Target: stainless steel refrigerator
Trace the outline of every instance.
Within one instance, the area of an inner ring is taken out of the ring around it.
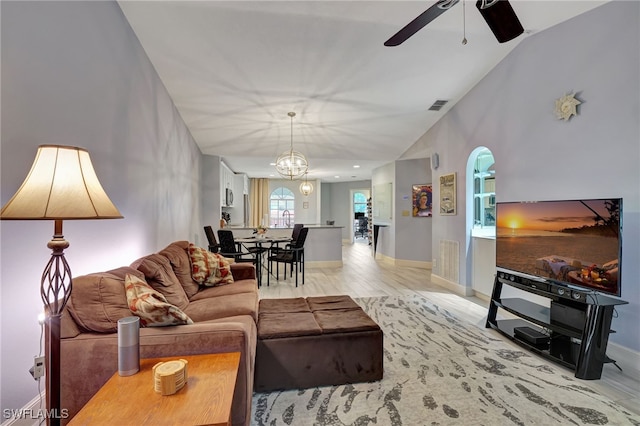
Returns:
[[[243,200],[244,222],[244,226],[247,227],[253,226],[251,224],[251,207],[249,197],[249,195],[245,194],[243,196]]]

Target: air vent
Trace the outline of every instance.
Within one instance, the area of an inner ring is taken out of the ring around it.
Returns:
[[[433,111],[438,111],[449,101],[445,100],[436,100],[431,106],[428,110]]]

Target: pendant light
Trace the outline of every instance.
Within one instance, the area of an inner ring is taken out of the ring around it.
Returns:
[[[301,153],[293,150],[293,118],[297,114],[294,112],[289,112],[288,115],[291,119],[291,141],[290,150],[280,155],[276,160],[276,164],[275,166],[277,171],[282,177],[293,180],[302,176],[308,171],[308,162],[305,156]]]
[[[308,182],[307,178],[307,174],[305,171],[305,178],[304,182],[301,183],[299,188],[301,193],[305,196],[307,196],[313,192],[313,187],[312,183]]]

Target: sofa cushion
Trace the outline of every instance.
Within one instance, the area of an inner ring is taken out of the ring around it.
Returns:
[[[379,330],[379,326],[361,309],[348,309],[321,310],[313,312],[316,320],[322,330],[323,334],[371,331]]]
[[[231,271],[236,282],[242,280],[256,280],[256,270],[255,266],[251,263],[245,262],[235,262],[230,265]]]
[[[317,335],[322,334],[322,330],[311,312],[296,312],[274,313],[263,313],[261,312],[259,316],[258,331],[258,339],[262,340],[278,338]]]
[[[311,310],[312,311],[342,309],[360,309],[360,307],[349,295],[332,295],[328,296],[307,297],[307,302]]]
[[[72,282],[73,287],[67,309],[74,321],[85,330],[102,333],[112,333],[117,332],[117,321],[121,318],[131,316],[124,288],[125,276],[129,274],[144,281],[144,276],[141,271],[128,267],[123,267],[109,271],[75,277]]]
[[[204,299],[208,299],[226,295],[246,293],[255,293],[257,289],[257,284],[255,280],[235,280],[233,285],[210,287],[201,287],[201,290],[190,299],[191,302]]]
[[[257,323],[257,318],[258,296],[257,292],[252,293],[230,294],[190,302],[189,306],[185,309],[185,313],[196,322],[221,318],[239,315],[251,315]],[[234,285],[224,287],[233,287]]]
[[[177,307],[169,303],[163,294],[155,290],[143,280],[134,275],[127,274],[125,277],[125,289],[129,308],[133,314],[140,317],[141,326],[158,326],[175,325],[192,324],[193,322],[184,312]]]
[[[210,252],[206,249],[198,247],[193,244],[189,244],[188,251],[191,263],[192,279],[202,285],[213,287],[233,283],[234,281],[233,275],[231,274],[229,261],[223,256],[219,254]]]
[[[159,252],[158,253],[168,259],[176,276],[183,288],[188,299],[189,299],[199,291],[200,287],[198,283],[192,278],[191,271],[191,263],[187,252],[189,244],[189,241],[177,241],[172,243]]]
[[[268,313],[302,312],[311,312],[306,298],[299,297],[301,298],[289,298],[267,299],[261,299],[259,303],[259,314]]]
[[[184,289],[175,274],[169,261],[166,257],[159,254],[150,254],[135,261],[130,265],[143,272],[147,282],[150,286],[164,295],[169,303],[173,304],[181,309],[185,309],[189,302]]]

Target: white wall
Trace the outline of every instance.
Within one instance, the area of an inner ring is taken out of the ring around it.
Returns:
[[[202,220],[205,225],[212,226],[215,231],[219,228],[219,222],[221,218],[221,201],[222,197],[221,184],[221,160],[219,156],[209,155],[202,155],[202,178],[201,182],[202,188],[202,207],[201,214]],[[242,194],[240,191],[237,196],[241,200]],[[203,239],[200,245],[204,245],[205,238],[203,234]]]
[[[465,171],[468,156],[477,146],[486,146],[493,152],[496,162],[496,201],[624,197],[623,216],[622,298],[631,303],[617,308],[619,315],[614,321],[611,341],[634,350],[640,350],[640,337],[637,326],[640,322],[640,167],[640,130],[638,124],[640,107],[640,2],[613,1],[525,40],[412,147],[402,157],[415,158],[435,152],[440,153],[440,166],[434,174],[434,182],[442,174],[458,172],[458,183],[467,181]],[[469,219],[460,213],[466,211],[467,188],[458,187],[458,216],[434,215],[432,248],[437,258],[439,239],[456,239],[469,254]],[[555,99],[575,90],[583,103],[579,107],[579,115],[567,122],[556,119],[554,112]],[[471,287],[471,258],[460,265],[460,284]]]
[[[64,235],[70,243],[66,256],[75,276],[125,265],[178,239],[204,240],[200,217],[201,155],[167,93],[116,2],[2,2],[1,27],[2,80],[1,179],[1,201],[3,206],[18,188],[28,172],[39,144],[61,144],[87,147],[103,187],[124,216],[122,220],[70,221],[64,222]],[[0,286],[0,403],[2,410],[21,408],[37,394],[36,383],[28,372],[39,349],[40,329],[36,318],[42,307],[39,292],[40,277],[50,254],[46,246],[53,234],[53,222],[1,221],[0,226],[1,281]]]

